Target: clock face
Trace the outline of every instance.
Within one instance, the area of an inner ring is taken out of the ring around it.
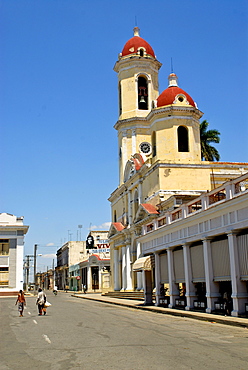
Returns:
[[[147,142],[142,142],[140,145],[140,151],[145,154],[150,154],[151,152],[151,144]]]

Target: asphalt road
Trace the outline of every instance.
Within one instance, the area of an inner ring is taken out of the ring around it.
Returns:
[[[15,298],[0,298],[0,370],[34,369],[51,370],[78,369],[147,369],[179,370],[183,369],[212,370],[219,369],[248,370],[248,329],[235,327],[154,313],[71,297],[69,293],[59,293],[56,297],[48,292],[48,299],[52,304],[48,311],[46,316],[38,316],[35,297],[27,297],[27,306],[24,312],[24,317],[19,317],[15,303]]]

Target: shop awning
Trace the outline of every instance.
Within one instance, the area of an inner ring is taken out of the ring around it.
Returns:
[[[148,270],[152,270],[152,269],[154,265],[154,256],[148,256],[139,258],[134,262],[133,267],[133,271],[137,271]]]

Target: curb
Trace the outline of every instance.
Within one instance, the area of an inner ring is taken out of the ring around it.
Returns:
[[[248,328],[248,319],[237,318],[237,319],[230,317],[223,317],[216,315],[211,314],[207,314],[195,313],[191,311],[185,311],[169,309],[165,308],[161,308],[153,306],[135,305],[130,304],[122,302],[110,301],[105,300],[100,298],[87,297],[87,295],[82,296],[75,294],[71,294],[72,297],[91,300],[99,302],[104,303],[121,306],[135,309],[148,311],[150,312],[162,314],[198,320],[212,323],[216,323],[226,325],[239,327],[244,328]]]

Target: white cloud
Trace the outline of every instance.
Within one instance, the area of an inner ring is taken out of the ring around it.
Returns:
[[[56,258],[56,254],[42,254],[42,256],[40,257],[45,258]]]
[[[46,244],[47,248],[49,246],[54,246],[54,243],[50,243]]]
[[[102,224],[97,226],[98,225],[91,225],[90,230],[104,230],[108,231],[110,227],[111,223],[112,222],[106,222]]]

